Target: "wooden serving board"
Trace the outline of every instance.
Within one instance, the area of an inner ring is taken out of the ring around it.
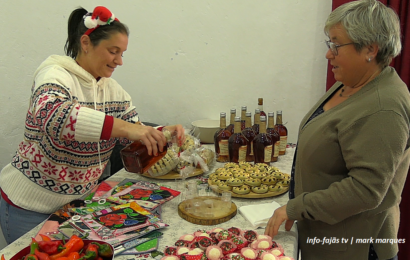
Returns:
[[[260,194],[250,191],[250,193],[242,195],[243,194],[238,194],[231,191],[231,197],[246,198],[264,198],[277,196],[281,195],[285,193],[289,190],[289,187],[284,187],[286,188],[282,190],[277,192],[272,192],[268,191],[267,193]],[[208,183],[210,188],[214,191],[218,193],[222,193],[223,191],[219,189],[217,185],[214,185],[208,178]]]
[[[142,175],[142,176],[150,178],[157,179],[168,180],[181,179],[181,175],[177,172],[176,171],[172,171],[162,176],[152,176],[147,172],[143,174]],[[196,176],[203,174],[203,173],[202,169],[198,168],[195,171],[188,176],[187,176],[188,178]]]
[[[227,203],[222,201],[220,197],[210,196],[200,196],[193,199],[186,200],[182,202],[178,205],[178,215],[189,222],[200,225],[217,225],[227,221],[234,217],[237,213],[237,207],[235,203],[231,202],[231,207],[228,207]],[[210,202],[208,201],[212,201],[213,208],[209,206],[204,202]],[[195,203],[198,203],[202,206],[198,207],[194,207]]]

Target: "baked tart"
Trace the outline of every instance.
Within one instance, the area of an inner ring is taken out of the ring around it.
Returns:
[[[266,175],[266,174],[262,172],[259,171],[259,172],[250,173],[250,177],[253,178],[261,179],[267,176]]]
[[[275,185],[270,185],[268,188],[270,192],[279,192],[285,189],[282,185],[277,184]]]
[[[226,163],[224,166],[224,168],[228,168],[226,169],[233,168],[239,168],[239,165],[235,163],[229,162],[230,163]]]
[[[265,177],[261,179],[261,183],[263,184],[270,185],[275,185],[277,183],[277,179],[274,177]]]
[[[244,180],[244,183],[247,185],[254,187],[259,186],[261,185],[261,181],[260,179],[248,178]]]
[[[244,172],[245,173],[242,173],[234,174],[234,177],[239,179],[244,180],[250,177],[249,174]]]
[[[243,185],[243,180],[236,178],[231,178],[227,180],[226,183],[227,184],[230,186],[239,186]]]
[[[243,185],[238,187],[233,187],[232,190],[232,192],[237,194],[244,195],[250,193],[250,187],[247,185]]]
[[[221,180],[225,180],[229,179],[233,177],[233,174],[231,172],[225,171],[223,172],[218,173],[218,179]]]
[[[254,193],[262,194],[268,192],[269,188],[268,189],[268,185],[262,184],[260,186],[254,187],[251,188]]]
[[[288,180],[283,180],[279,182],[278,183],[278,184],[284,187],[286,187],[290,185],[290,181]]]
[[[224,191],[231,191],[232,189],[233,188],[225,183],[218,183],[217,186],[218,184],[218,189]]]

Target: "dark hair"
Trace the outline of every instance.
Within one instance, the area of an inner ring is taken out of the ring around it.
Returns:
[[[71,57],[75,59],[79,53],[81,49],[80,38],[88,29],[84,24],[84,16],[89,12],[81,7],[74,10],[70,15],[68,22],[68,36],[64,48],[66,55]],[[93,46],[97,46],[101,40],[109,39],[112,34],[120,32],[128,36],[129,32],[128,27],[124,24],[118,21],[114,21],[107,25],[100,26],[93,31],[93,32],[89,34],[89,37]]]

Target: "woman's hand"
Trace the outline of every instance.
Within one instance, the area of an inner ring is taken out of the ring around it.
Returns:
[[[166,126],[165,128],[169,130],[172,133],[176,133],[177,141],[178,146],[182,146],[186,139],[185,135],[185,131],[182,125],[178,124],[176,125]]]
[[[285,221],[286,221],[285,226],[285,230],[288,231],[291,229],[294,223],[294,220],[289,220],[287,214],[286,209],[286,205],[283,206],[275,210],[273,216],[270,218],[265,230],[265,235],[269,235],[272,238],[278,234],[278,230],[281,224]]]
[[[114,123],[111,135],[111,137],[124,137],[132,141],[136,141],[140,140],[145,146],[146,144],[147,150],[149,155],[158,155],[158,147],[160,152],[162,152],[163,148],[166,144],[166,140],[164,134],[151,126],[147,126],[139,124],[133,124],[114,117]]]

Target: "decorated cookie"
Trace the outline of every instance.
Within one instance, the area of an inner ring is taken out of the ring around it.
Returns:
[[[235,234],[235,236],[231,238],[231,240],[236,246],[237,247],[236,250],[239,250],[248,245],[248,242],[244,237],[240,236],[236,236]]]
[[[175,246],[180,247],[187,246],[185,247],[189,246],[190,242],[188,241],[182,240],[180,239],[175,242]]]
[[[260,186],[261,184],[261,180],[259,179],[252,178],[248,178],[244,180],[244,182],[245,184],[253,187]]]
[[[218,240],[224,240],[231,239],[233,236],[233,234],[227,230],[222,230],[218,232],[216,236]]]
[[[237,194],[244,195],[250,193],[251,189],[248,185],[244,185],[237,187],[233,187],[232,190],[232,192]]]
[[[198,237],[197,241],[199,245],[199,249],[200,248],[204,250],[206,250],[206,248],[214,244],[211,238],[210,237],[200,236],[202,237]]]
[[[243,180],[242,180],[238,178],[231,178],[227,180],[226,183],[230,186],[239,186],[243,185]]]
[[[226,260],[245,260],[245,258],[239,253],[231,253],[227,255],[223,258]]]
[[[224,166],[224,168],[229,168],[227,169],[232,168],[239,168],[239,165],[235,163],[229,162],[230,163],[226,163]]]
[[[269,189],[267,185],[263,184],[261,184],[261,185],[257,187],[253,187],[251,188],[254,193],[262,194],[268,192]]]
[[[213,243],[214,244],[216,245],[219,241],[217,237],[217,232],[212,232],[210,233],[209,234],[209,235]]]
[[[282,185],[280,185],[277,183],[276,185],[272,185],[268,186],[268,190],[272,192],[279,192],[285,189]]]
[[[218,184],[218,189],[225,191],[231,191],[232,189],[232,187],[225,183],[218,183],[217,186]]]
[[[261,179],[261,183],[263,184],[270,185],[275,185],[277,183],[277,179],[275,177],[271,177],[267,176],[269,177],[265,177]]]

